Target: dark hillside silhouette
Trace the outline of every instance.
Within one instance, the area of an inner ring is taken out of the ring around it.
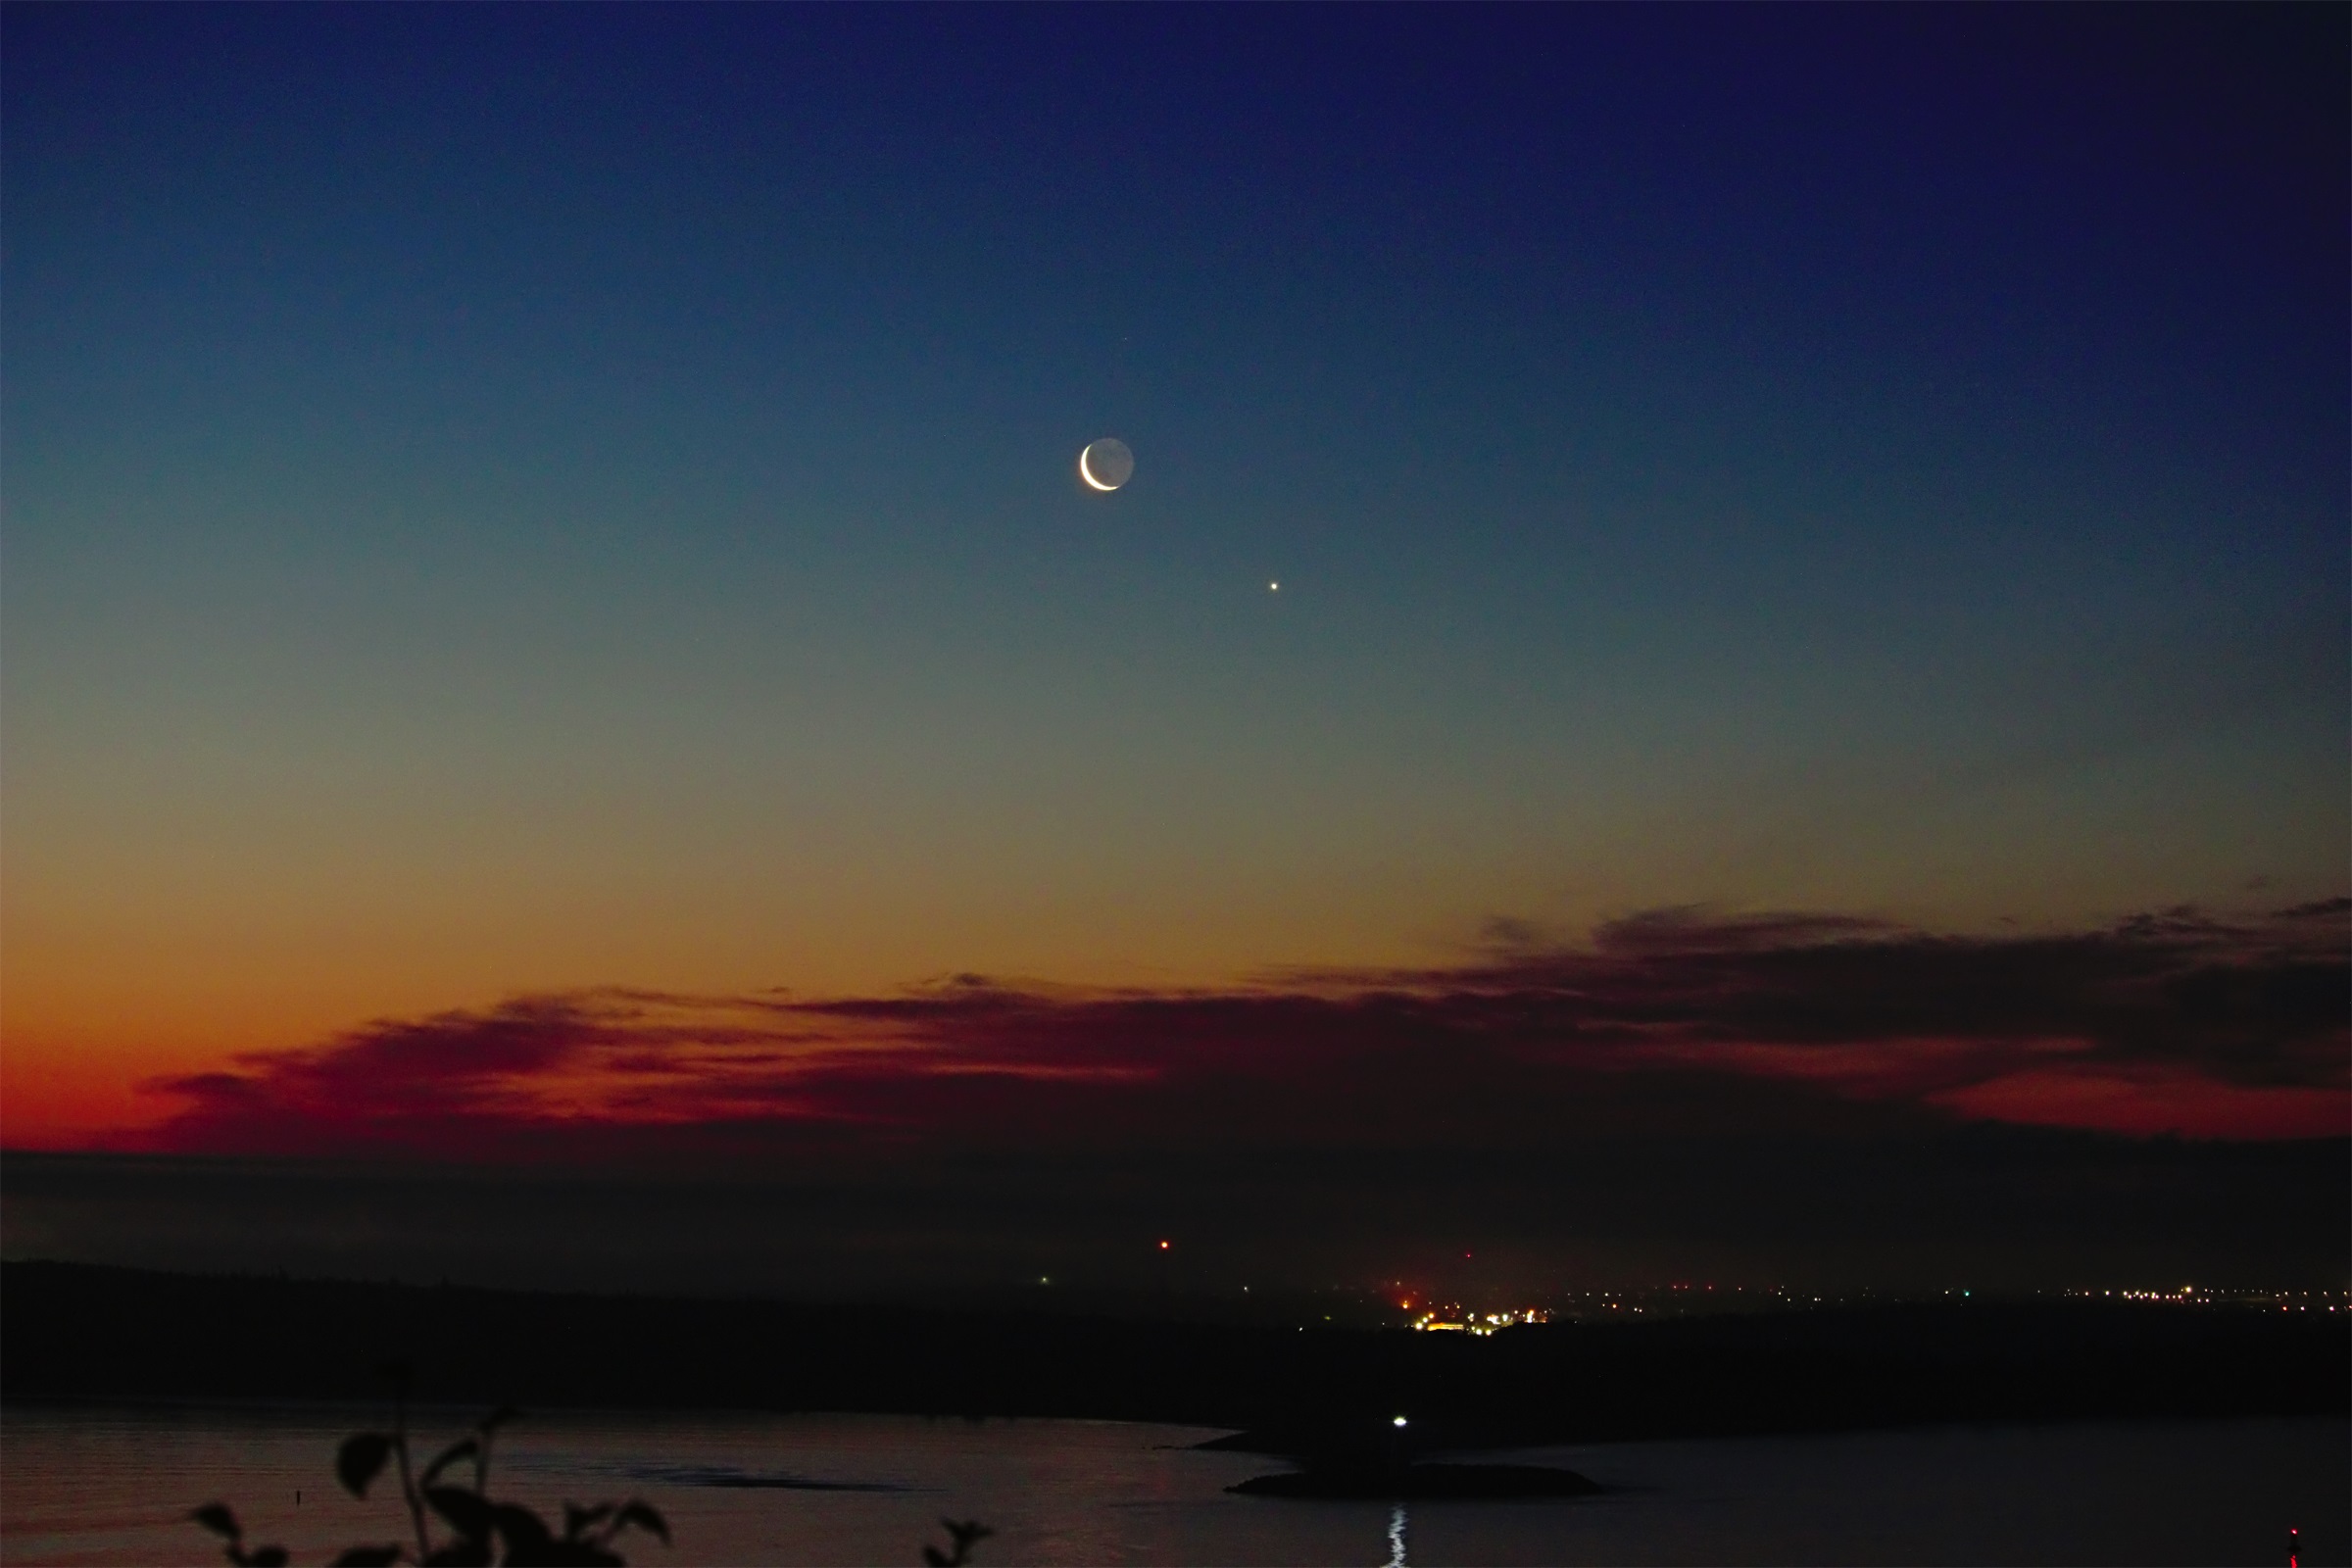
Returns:
[[[1048,1315],[500,1292],[465,1288],[172,1275],[63,1263],[0,1264],[1,1398],[22,1400],[281,1397],[367,1400],[381,1395],[374,1368],[388,1354],[414,1365],[418,1401],[485,1405],[853,1410],[984,1417],[1049,1416],[1154,1420],[1243,1429],[1226,1446],[1306,1453],[1409,1410],[1417,1447],[1827,1429],[1939,1421],[2334,1413],[2352,1407],[2352,1348],[2340,1315],[2049,1300],[1855,1307],[1622,1325],[1566,1324],[1511,1329],[1486,1340],[1429,1334],[1134,1322]]]

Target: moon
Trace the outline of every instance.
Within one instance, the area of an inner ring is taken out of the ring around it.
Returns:
[[[1128,481],[1132,474],[1134,466],[1133,454],[1126,444],[1115,438],[1104,437],[1092,443],[1079,454],[1079,472],[1083,480],[1095,490],[1104,492],[1115,491]]]

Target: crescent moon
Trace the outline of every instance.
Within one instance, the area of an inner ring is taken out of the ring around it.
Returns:
[[[1082,477],[1088,485],[1099,491],[1107,492],[1115,490],[1115,486],[1102,484],[1094,477],[1088,465],[1088,454],[1091,450],[1091,443],[1088,448],[1082,449],[1079,460],[1079,466]]]

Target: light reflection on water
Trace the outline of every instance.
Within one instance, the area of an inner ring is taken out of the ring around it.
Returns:
[[[2304,1563],[2344,1562],[2352,1551],[2352,1428],[2340,1420],[1955,1428],[1831,1436],[1598,1446],[1523,1451],[1512,1460],[1568,1465],[1623,1490],[1594,1499],[1413,1504],[1234,1497],[1224,1487],[1279,1464],[1253,1455],[1193,1450],[1201,1429],[1092,1422],[964,1422],[866,1416],[753,1416],[543,1414],[510,1430],[496,1461],[492,1491],[554,1513],[561,1501],[642,1494],[670,1517],[676,1549],[640,1537],[627,1552],[636,1563],[914,1563],[943,1516],[985,1519],[997,1532],[976,1553],[980,1563],[1380,1564],[1520,1564],[1600,1562],[2281,1563],[2290,1527],[2301,1526]],[[381,1424],[381,1410],[244,1405],[202,1408],[9,1408],[0,1412],[0,1563],[218,1563],[218,1548],[185,1520],[188,1508],[221,1497],[239,1508],[254,1542],[284,1542],[300,1563],[323,1561],[343,1545],[398,1536],[393,1509],[345,1497],[330,1479],[334,1446],[346,1432]],[[456,1435],[478,1412],[450,1410],[420,1418],[418,1446]]]

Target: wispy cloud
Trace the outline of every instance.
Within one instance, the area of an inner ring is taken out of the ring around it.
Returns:
[[[800,999],[781,994],[716,997],[612,990],[516,999],[490,1010],[373,1022],[304,1050],[247,1056],[229,1070],[159,1082],[180,1108],[140,1140],[148,1149],[243,1153],[391,1150],[477,1157],[585,1156],[621,1150],[813,1152],[846,1146],[1144,1148],[1205,1142],[1239,1149],[1531,1147],[1588,1128],[1644,1126],[1661,1133],[1920,1130],[1974,1119],[2234,1139],[2343,1135],[2348,1120],[2346,905],[2339,901],[2233,922],[2182,907],[2076,933],[1954,937],[1838,915],[1653,910],[1604,925],[1579,945],[1545,944],[1528,926],[1497,925],[1486,955],[1451,967],[1288,973],[1221,991],[1072,991],[959,976],[893,996]]]

